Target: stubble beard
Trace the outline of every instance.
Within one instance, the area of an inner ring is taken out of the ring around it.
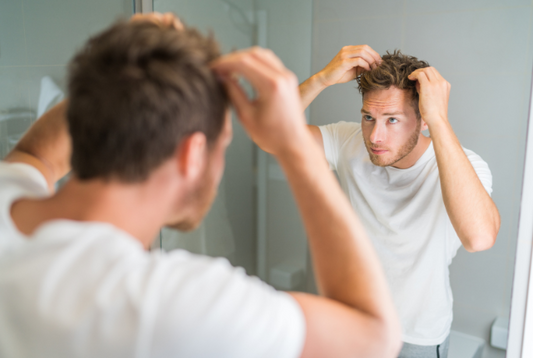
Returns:
[[[403,159],[412,152],[412,151],[416,146],[418,142],[420,134],[421,122],[422,121],[418,120],[416,129],[405,144],[400,148],[397,155],[393,158],[386,162],[380,156],[373,153],[371,149],[374,146],[368,140],[364,140],[366,148],[369,154],[370,159],[373,164],[381,167],[392,166]]]

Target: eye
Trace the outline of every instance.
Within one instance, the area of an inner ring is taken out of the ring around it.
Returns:
[[[374,119],[369,115],[364,115],[363,118],[367,121],[371,121]]]
[[[399,121],[395,118],[389,118],[389,123],[394,124],[398,122]]]

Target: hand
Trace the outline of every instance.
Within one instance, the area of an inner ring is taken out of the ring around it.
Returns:
[[[139,21],[149,21],[163,27],[173,27],[177,30],[182,30],[184,27],[180,20],[173,14],[169,12],[162,14],[158,12],[151,12],[153,13],[141,14],[136,14],[131,17],[130,21],[134,22]]]
[[[434,67],[427,67],[416,70],[407,77],[413,81],[417,81],[416,87],[419,94],[419,109],[423,120],[430,126],[438,121],[442,120],[447,121],[447,115],[449,96],[451,86],[440,74]]]
[[[256,47],[251,49],[232,53],[222,57],[214,62],[212,67],[223,79],[233,105],[240,120],[245,129],[255,143],[265,151],[277,156],[302,146],[299,140],[305,135],[310,136],[306,124],[299,95],[297,78],[293,73],[286,69],[280,60],[269,50]],[[256,91],[256,97],[253,101],[249,99],[237,80],[241,75],[249,81]]]
[[[368,45],[360,45],[356,46],[344,46],[341,50],[330,62],[323,70],[316,74],[322,84],[326,87],[335,84],[348,82],[355,79],[358,76],[365,71],[369,71],[377,67],[382,61],[381,56]]]

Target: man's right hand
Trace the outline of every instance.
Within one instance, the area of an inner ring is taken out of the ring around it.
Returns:
[[[325,87],[340,83],[345,83],[355,79],[358,76],[365,71],[369,71],[377,67],[381,62],[381,56],[368,45],[359,45],[357,46],[344,46],[334,58],[329,62],[327,66],[315,75]]]
[[[344,46],[334,58],[330,61],[326,67],[311,77],[300,85],[300,92],[304,109],[316,98],[320,92],[329,86],[336,84],[349,82],[365,71],[369,71],[377,67],[381,62],[381,56],[368,45],[360,45],[356,46]]]
[[[265,151],[277,156],[300,148],[302,140],[310,139],[298,94],[298,85],[296,76],[286,68],[278,58],[270,50],[256,47],[250,49],[236,52],[222,57],[213,63],[213,69],[223,78],[233,105],[242,124],[255,143]],[[250,82],[256,92],[256,99],[250,100],[238,82],[238,77],[243,77]]]

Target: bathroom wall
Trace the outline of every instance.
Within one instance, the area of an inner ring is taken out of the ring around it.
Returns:
[[[453,329],[490,341],[490,327],[496,316],[508,316],[509,312],[517,230],[529,90],[533,61],[531,41],[533,8],[531,0],[459,1],[393,0],[360,1],[344,0],[314,0],[312,71],[316,72],[325,66],[344,45],[368,44],[381,54],[388,50],[400,49],[404,52],[426,60],[440,72],[452,85],[449,110],[450,121],[463,146],[477,152],[489,165],[493,175],[493,198],[500,211],[502,223],[497,242],[493,248],[485,252],[471,254],[461,249],[451,265],[451,282],[455,300]],[[361,98],[354,82],[326,89],[311,106],[311,123],[318,125],[339,121],[360,121]],[[483,357],[504,357],[504,351],[486,346]]]
[[[223,256],[229,259],[233,265],[243,267],[248,274],[256,274],[256,193],[254,167],[256,150],[253,143],[247,136],[235,117],[233,115],[233,140],[226,153],[226,166],[223,179],[219,187],[218,194],[213,206],[198,230],[188,233],[163,228],[161,245],[164,250],[183,248],[192,252],[214,256]],[[213,32],[224,53],[251,46],[253,42],[253,33],[252,0],[154,0],[154,11],[163,12],[172,12],[183,19],[186,24],[196,27],[205,34]]]
[[[7,144],[7,137],[21,134],[35,119],[39,99],[41,78],[49,75],[64,91],[65,83],[66,65],[76,50],[87,40],[88,36],[107,26],[116,18],[122,16],[129,16],[132,12],[131,0],[102,0],[80,1],[42,0],[10,0],[0,2],[0,118],[5,118],[6,113],[20,113],[15,120],[0,120],[0,157],[4,156],[13,144]]]
[[[262,217],[260,208],[259,223],[263,220],[265,224],[264,233],[259,232],[259,240],[262,233],[266,242],[264,249],[258,251],[259,258],[263,258],[264,270],[262,278],[279,289],[306,290],[305,279],[307,268],[307,244],[306,237],[298,210],[286,179],[274,158],[269,156],[265,164],[266,168],[264,181],[259,178],[258,182],[260,186],[265,184],[265,201],[258,200],[258,206],[265,205],[265,211]],[[276,53],[284,63],[286,67],[296,74],[301,83],[311,75],[312,11],[312,0],[256,0],[256,9],[266,20],[266,33],[264,37],[266,43],[260,45],[268,47]],[[274,276],[277,269],[284,274],[291,273],[293,277],[297,276],[294,286],[283,286]],[[258,175],[263,171],[259,170]]]

